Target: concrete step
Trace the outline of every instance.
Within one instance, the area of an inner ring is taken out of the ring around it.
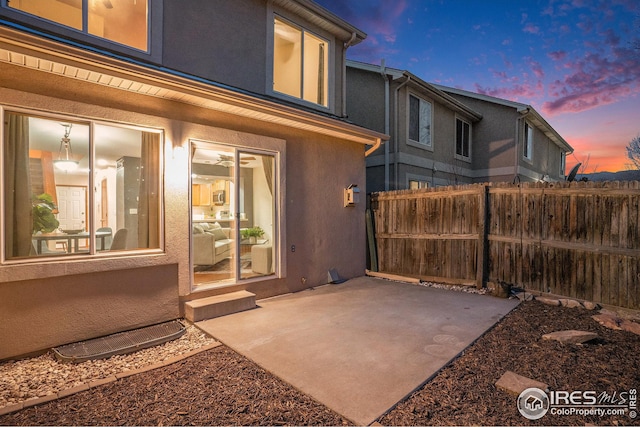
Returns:
[[[255,298],[255,294],[247,291],[236,291],[236,292],[189,301],[185,303],[185,316],[189,321],[194,322],[226,315],[255,308],[256,307]]]

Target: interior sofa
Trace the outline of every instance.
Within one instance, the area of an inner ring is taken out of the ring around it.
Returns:
[[[231,228],[222,228],[218,222],[214,223],[202,222],[193,224],[192,236],[193,240],[193,253],[194,265],[213,265],[231,256],[232,243],[234,241],[230,238]]]

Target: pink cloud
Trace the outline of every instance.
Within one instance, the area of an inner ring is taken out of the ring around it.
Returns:
[[[555,61],[561,61],[565,59],[567,55],[567,52],[563,51],[552,51],[554,52],[550,52],[546,55],[550,58]]]
[[[519,84],[509,87],[503,87],[493,88],[483,87],[479,84],[475,82],[475,90],[477,93],[519,102],[530,103],[531,99],[539,97],[543,93],[544,88],[541,82],[538,82],[534,84],[527,83]]]
[[[524,26],[523,31],[524,32],[532,34],[539,34],[540,30],[540,28],[534,24],[528,23]]]
[[[566,112],[579,112],[613,103],[632,94],[640,94],[640,55],[632,49],[613,48],[611,58],[597,53],[589,53],[579,61],[567,64],[571,72],[550,85],[550,92],[556,99],[543,103],[543,111],[549,114],[554,114]]]
[[[531,58],[527,58],[528,62],[529,67],[530,66],[531,70],[538,79],[543,79],[545,74],[541,64]]]

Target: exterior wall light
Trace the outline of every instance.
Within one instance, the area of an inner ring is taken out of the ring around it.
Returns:
[[[359,203],[360,194],[360,190],[356,184],[350,184],[344,191],[344,207],[353,207]]]

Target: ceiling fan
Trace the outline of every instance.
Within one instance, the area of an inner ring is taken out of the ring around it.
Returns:
[[[219,154],[219,160],[214,164],[226,167],[230,167],[234,165],[234,158],[231,156]],[[256,158],[252,156],[242,156],[240,160],[240,165],[245,165],[249,164],[251,160],[256,160]]]

